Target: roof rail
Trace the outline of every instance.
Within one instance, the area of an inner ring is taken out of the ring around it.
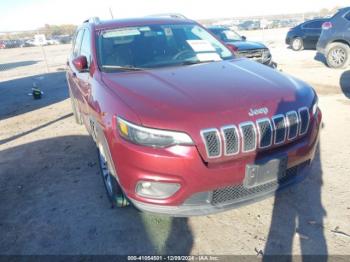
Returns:
[[[166,17],[171,18],[184,19],[188,19],[187,17],[179,13],[163,13],[159,14],[155,14],[147,16],[149,17]]]
[[[92,17],[88,19],[83,22],[84,23],[88,23],[99,24],[100,22],[100,21],[99,17]]]

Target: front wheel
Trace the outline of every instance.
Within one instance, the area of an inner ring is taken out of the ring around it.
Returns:
[[[327,65],[332,68],[343,68],[349,65],[349,57],[350,49],[348,45],[341,43],[332,43],[329,47],[327,52],[326,55]]]
[[[102,145],[98,145],[98,157],[101,173],[108,197],[112,204],[112,207],[125,207],[129,205],[129,203],[121,188],[113,174],[112,170],[111,172],[111,167],[109,162],[105,151]]]
[[[291,44],[291,48],[295,51],[299,51],[303,49],[304,48],[303,43],[303,39],[299,37],[297,37],[293,39]]]

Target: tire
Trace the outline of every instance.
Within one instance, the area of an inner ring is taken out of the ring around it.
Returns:
[[[111,166],[108,162],[108,158],[104,148],[102,144],[98,144],[97,149],[99,165],[101,174],[105,187],[107,194],[108,197],[112,205],[112,207],[125,207],[129,205],[129,202],[126,197],[111,170]]]
[[[77,124],[82,125],[82,122],[81,117],[77,109],[75,99],[70,89],[69,92],[71,103],[73,113],[75,121]]]
[[[349,64],[350,48],[348,45],[341,43],[331,43],[327,49],[326,55],[326,59],[327,65],[331,68],[333,68],[338,69],[347,67]]]
[[[291,46],[292,50],[296,51],[300,51],[304,49],[303,39],[299,37],[297,37],[293,39],[291,43]]]

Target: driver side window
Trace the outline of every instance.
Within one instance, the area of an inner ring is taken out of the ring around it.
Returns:
[[[84,30],[84,35],[82,41],[80,51],[80,55],[87,57],[88,67],[90,67],[91,61],[91,44],[90,31],[87,29]]]
[[[84,30],[80,29],[76,35],[73,51],[73,58],[75,58],[79,56],[80,54],[80,49],[82,41],[82,37],[83,37]]]

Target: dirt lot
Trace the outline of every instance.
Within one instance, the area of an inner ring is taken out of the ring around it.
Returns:
[[[107,199],[97,165],[96,150],[93,142],[83,127],[76,125],[72,117],[63,68],[70,46],[59,46],[45,47],[48,63],[47,67],[40,48],[0,50],[0,132],[0,254],[214,254],[239,254],[256,255],[261,251],[267,254],[350,254],[350,194],[349,185],[350,163],[350,140],[349,136],[350,122],[350,70],[330,70],[315,58],[316,51],[293,52],[283,44],[285,30],[270,30],[272,31],[246,33],[249,39],[263,40],[271,47],[274,58],[280,69],[300,78],[313,85],[319,93],[324,122],[318,153],[305,181],[270,198],[252,205],[215,215],[187,218],[160,217],[138,212],[132,208],[120,209],[111,209]],[[28,95],[34,81],[46,92],[41,100],[34,100]]]

